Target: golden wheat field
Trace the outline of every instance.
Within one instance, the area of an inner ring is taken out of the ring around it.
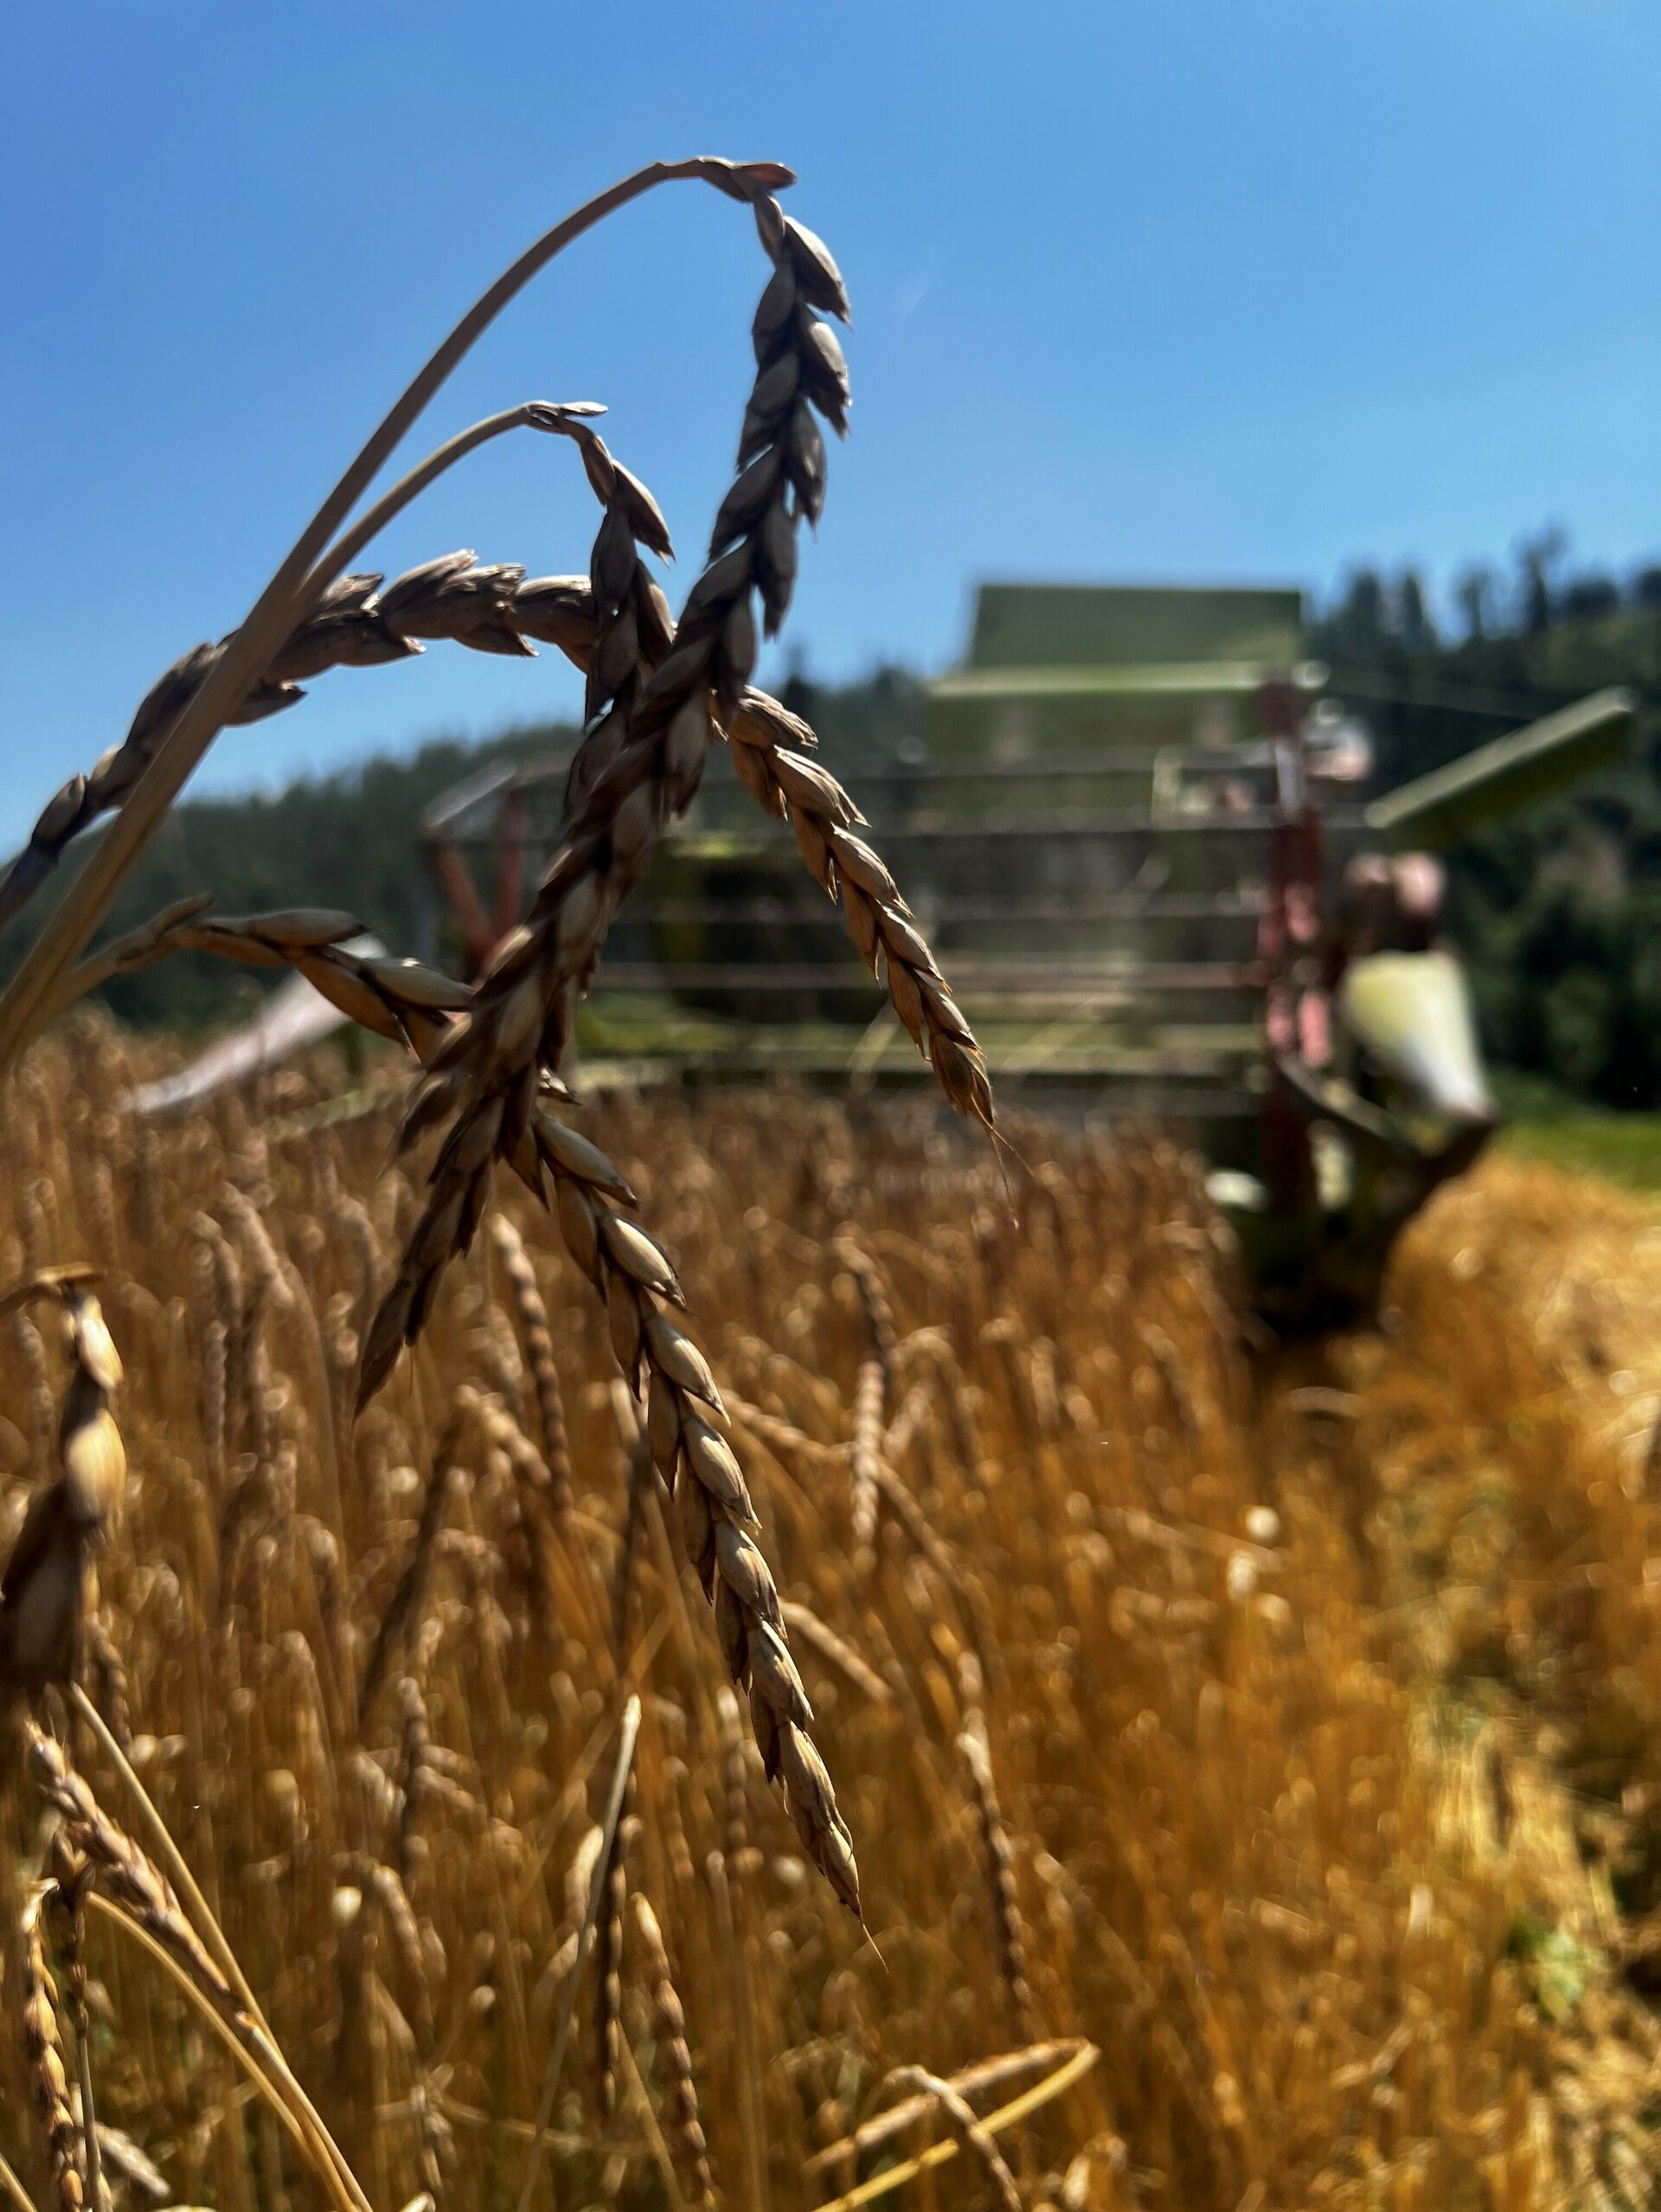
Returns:
[[[177,1845],[299,2088],[285,2104],[192,1907],[157,1887],[151,1817],[81,1713],[52,1705],[59,1795],[84,1776],[106,1850],[71,1936],[41,1913],[35,1870],[55,1869],[48,1745],[14,1765],[1,2152],[41,2203],[75,2203],[73,2017],[80,2016],[113,2202],[397,2211],[422,2192],[461,2212],[521,2203],[810,2207],[834,2200],[1258,2212],[1273,2206],[1639,2206],[1654,2194],[1661,2042],[1645,1992],[1661,1984],[1661,1545],[1651,1437],[1661,1395],[1661,1225],[1637,1199],[1499,1160],[1440,1197],[1398,1257],[1386,1330],[1293,1352],[1253,1348],[1220,1227],[1173,1143],[1016,1126],[1020,1166],[918,1106],[722,1094],[695,1106],[611,1095],[589,1116],[682,1272],[859,1863],[864,1927],[809,1863],[732,1698],[717,1633],[613,1359],[605,1312],[529,1194],[499,1174],[492,1215],[389,1387],[353,1422],[359,1339],[420,1203],[418,1166],[388,1169],[391,1111],[330,1120],[329,1060],[185,1118],[141,1125],[121,1100],[164,1057],[87,1019],[24,1063],[0,1116],[0,1286],[54,1263],[90,1260],[126,1376],[114,1405],[131,1468],[84,1670],[92,1699]],[[67,1364],[51,1309],[0,1328],[0,1551],[51,1465]],[[317,2179],[325,2136],[350,2173]]]

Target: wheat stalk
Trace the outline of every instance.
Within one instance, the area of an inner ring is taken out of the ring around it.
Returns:
[[[949,2082],[920,2066],[903,2066],[891,2070],[882,2085],[885,2089],[910,2092],[938,2107],[961,2148],[973,2158],[991,2184],[1004,2212],[1023,2212],[1020,2195],[1012,2175],[991,2133],[983,2125],[960,2093]]]
[[[666,181],[696,179],[747,203],[792,183],[791,172],[774,163],[739,164],[702,156],[680,163],[653,163],[596,196],[538,239],[468,311],[395,402],[298,540],[202,683],[183,704],[138,777],[117,823],[90,862],[73,899],[59,906],[0,997],[0,1068],[8,1064],[43,1024],[63,977],[107,912],[119,883],[220,729],[256,687],[262,670],[381,524],[478,439],[465,432],[405,477],[330,553],[330,542],[379,471],[460,360],[516,294],[570,242],[617,208]]]

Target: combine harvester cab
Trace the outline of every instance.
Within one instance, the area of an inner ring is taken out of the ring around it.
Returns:
[[[1370,804],[1371,747],[1364,730],[1324,696],[1326,670],[1305,660],[1299,593],[990,586],[981,590],[968,664],[931,687],[931,762],[997,780],[998,892],[1023,918],[1010,934],[1009,992],[1055,1005],[1051,1026],[1001,1052],[990,1004],[964,991],[997,1074],[1069,1072],[1113,1108],[1190,1124],[1213,1165],[1208,1186],[1235,1228],[1261,1311],[1289,1332],[1340,1325],[1372,1313],[1394,1239],[1436,1186],[1472,1163],[1496,1125],[1462,967],[1438,935],[1443,875],[1433,851],[1620,757],[1633,722],[1629,695],[1603,691]],[[949,971],[959,966],[952,930],[940,928],[938,946]]]
[[[1389,796],[1369,798],[1373,753],[1365,730],[1324,695],[1325,670],[1306,660],[1299,592],[987,586],[979,592],[968,660],[927,689],[923,742],[831,763],[855,797],[974,1025],[1004,1100],[1159,1120],[1190,1132],[1211,1164],[1211,1191],[1235,1226],[1263,1312],[1288,1331],[1334,1325],[1371,1312],[1393,1239],[1433,1189],[1474,1159],[1495,1123],[1459,963],[1439,940],[1439,847],[1619,756],[1633,718],[1626,694],[1601,693]],[[705,1081],[754,1075],[887,1086],[926,1072],[782,826],[760,817],[718,747],[691,815],[664,835],[648,881],[617,920],[581,1027],[587,1077]],[[482,958],[558,841],[566,761],[498,764],[439,802],[427,817],[428,853],[468,962]]]

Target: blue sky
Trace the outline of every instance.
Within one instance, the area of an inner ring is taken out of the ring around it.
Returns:
[[[149,680],[183,647],[234,625],[373,420],[473,292],[565,207],[646,158],[697,151],[773,156],[799,170],[792,207],[833,245],[853,293],[854,436],[836,455],[821,539],[808,549],[790,635],[816,675],[851,676],[887,657],[940,667],[959,651],[979,577],[1298,580],[1325,593],[1351,559],[1418,562],[1435,581],[1555,517],[1587,566],[1661,555],[1661,12],[1640,0],[1206,0],[984,7],[973,0],[541,7],[69,1],[7,12],[0,35],[0,841],[16,837],[61,778],[118,740]],[[532,396],[605,399],[613,446],[658,491],[690,573],[728,470],[747,377],[747,321],[765,268],[746,216],[710,193],[683,185],[632,208],[543,276],[439,397],[426,443],[491,408]],[[203,778],[224,789],[570,708],[574,686],[553,657],[522,666],[440,648],[411,668],[326,676],[298,710],[219,741]],[[546,573],[584,566],[593,513],[564,449],[527,439],[467,464],[381,544],[391,569],[461,545]]]

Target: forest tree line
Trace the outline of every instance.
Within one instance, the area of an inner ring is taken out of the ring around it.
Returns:
[[[1373,729],[1382,785],[1415,776],[1602,684],[1629,685],[1642,704],[1639,738],[1626,766],[1467,840],[1449,856],[1448,933],[1469,965],[1485,1047],[1493,1059],[1610,1107],[1661,1106],[1661,565],[1622,576],[1569,571],[1560,533],[1526,540],[1506,568],[1475,566],[1459,578],[1440,624],[1417,574],[1357,568],[1310,625],[1310,651],[1330,665],[1332,691]],[[421,856],[421,815],[434,799],[494,756],[529,757],[571,742],[569,728],[547,725],[513,730],[482,746],[445,741],[268,795],[195,801],[176,809],[123,891],[112,926],[130,928],[172,901],[208,888],[227,914],[299,904],[347,907],[394,950],[446,958],[446,910]],[[853,686],[823,687],[793,676],[786,695],[819,728],[829,760],[842,770],[922,740],[922,685],[890,669]],[[207,959],[183,958],[110,984],[106,997],[118,1017],[136,1026],[200,1031],[249,1009],[263,978]],[[26,933],[16,925],[0,943],[0,971],[14,964]]]

